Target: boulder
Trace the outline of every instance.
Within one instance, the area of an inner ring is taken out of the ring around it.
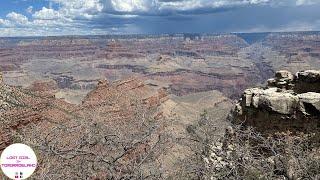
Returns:
[[[296,72],[295,83],[294,91],[297,93],[302,94],[300,93],[315,92],[320,93],[320,71],[314,70],[310,70],[306,71],[301,71],[297,73]]]
[[[258,103],[258,107],[264,109],[281,114],[283,114],[287,115],[291,114],[297,109],[299,102],[299,98],[290,93],[284,92],[278,92],[274,89],[269,89],[267,90],[266,90],[260,95]]]
[[[296,77],[298,81],[301,81],[307,83],[320,83],[320,71],[314,70],[309,70],[305,71],[301,71],[296,74]]]
[[[241,103],[236,103],[234,113],[235,111],[235,114],[239,115],[243,115],[243,110],[241,105],[239,104]],[[232,119],[232,115],[230,117],[229,115],[229,119],[231,117]]]
[[[254,88],[250,89],[246,89],[242,98],[242,106],[247,107],[258,108],[262,108],[264,109],[282,114],[290,114],[298,107],[299,97],[295,96],[289,92],[283,92],[281,91],[277,88],[271,88],[264,90],[260,88]],[[240,108],[238,106],[237,110],[238,112]]]
[[[320,93],[309,92],[307,93],[300,94],[298,95],[300,102],[300,109],[304,114],[309,115],[316,115],[320,116]]]
[[[242,97],[245,106],[248,107],[253,106],[257,107],[258,101],[257,97],[263,92],[263,89],[259,88],[251,88],[253,89],[248,89],[244,91],[243,98]]]
[[[277,87],[283,89],[292,89],[293,85],[292,83],[294,79],[294,77],[291,72],[284,70],[280,70],[282,71],[277,71],[275,75],[275,78],[270,79],[267,81],[268,85],[268,87]]]
[[[274,78],[270,78],[272,79],[268,79],[267,82],[268,87],[276,87],[277,80]]]
[[[279,70],[281,71],[277,71],[275,77],[279,80],[283,79],[286,80],[291,80],[291,82],[294,78],[294,77],[291,72],[290,72],[286,70]]]
[[[98,87],[103,87],[101,86],[105,87],[109,85],[109,83],[107,79],[102,79],[98,81]]]

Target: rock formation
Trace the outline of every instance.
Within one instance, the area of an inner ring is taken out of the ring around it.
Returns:
[[[2,72],[0,72],[0,89],[3,85],[3,79]]]
[[[62,110],[65,106],[69,106],[68,109],[71,110],[72,108],[63,101],[55,99],[53,95],[48,94],[44,92],[37,92],[26,89],[22,89],[17,87],[11,87],[2,83],[0,87],[0,151],[4,149],[7,146],[17,141],[15,134],[16,130],[17,131],[23,130],[25,127],[47,121],[58,122],[66,119],[66,115],[69,111]]]
[[[277,71],[275,78],[268,80],[268,86],[265,88],[253,88],[245,90],[239,103],[237,104],[233,114],[233,121],[237,123],[243,123],[246,125],[250,125],[255,127],[262,132],[277,131],[316,131],[320,126],[320,71],[310,70],[298,72],[294,75],[287,71]]]
[[[287,71],[277,71],[274,79],[269,79],[267,87],[252,88],[245,90],[240,101],[236,105],[235,109],[230,117],[233,124],[227,128],[223,137],[217,141],[210,142],[204,151],[205,153],[203,160],[206,168],[206,179],[305,179],[319,179],[320,166],[318,166],[320,159],[319,135],[320,125],[320,92],[319,79],[320,71],[311,70],[298,72],[294,75]]]

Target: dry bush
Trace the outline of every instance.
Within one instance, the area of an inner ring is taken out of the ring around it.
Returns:
[[[189,158],[189,167],[184,169],[185,173],[190,172],[190,169],[194,170],[192,179],[284,179],[311,179],[320,180],[320,132],[307,134],[299,133],[292,134],[288,132],[275,134],[261,134],[251,127],[245,127],[242,125],[233,125],[227,128],[223,136],[217,132],[220,128],[216,126],[214,121],[207,117],[206,113],[203,113],[198,123],[187,128],[190,135],[190,139],[193,143],[192,146],[194,150],[194,156]]]
[[[225,128],[220,126],[215,125],[217,121],[212,121],[209,116],[207,111],[204,111],[200,116],[198,121],[192,125],[187,126],[186,130],[188,135],[184,141],[186,146],[191,151],[187,158],[183,159],[183,161],[177,162],[177,166],[175,166],[180,168],[176,172],[171,179],[203,179],[207,170],[203,158],[205,155],[205,149],[209,149],[209,145],[217,141],[222,137],[221,129]]]
[[[161,124],[153,118],[154,114],[154,110],[146,107],[140,100],[135,98],[132,101],[130,109],[122,111],[130,111],[132,116],[123,124],[115,117],[108,117],[112,114],[106,112],[104,107],[96,108],[92,111],[87,111],[66,122],[55,124],[48,122],[51,128],[48,127],[46,131],[42,132],[38,125],[32,123],[28,128],[11,133],[15,138],[14,142],[21,142],[32,146],[36,153],[39,159],[39,166],[32,178],[37,179],[158,179],[162,177],[164,172],[160,171],[157,163],[153,163],[153,167],[146,167],[145,164],[154,159],[161,153],[160,151],[167,138],[158,132]]]
[[[35,149],[39,159],[39,167],[33,177],[35,179],[164,179],[166,173],[161,169],[162,165],[157,159],[164,151],[170,136],[165,132],[160,133],[163,123],[153,118],[154,110],[144,108],[143,103],[135,101],[128,111],[135,112],[133,117],[118,127],[113,125],[120,123],[106,113],[104,107],[98,108],[91,112],[84,112],[83,116],[79,115],[73,119],[63,123],[51,125],[50,131],[42,132],[35,123],[22,131],[12,132],[15,138],[14,142],[20,142],[30,145]],[[217,120],[212,120],[205,111],[196,124],[187,127],[188,137],[182,140],[191,152],[189,157],[175,163],[176,173],[167,179],[320,179],[320,157],[319,153],[320,133],[298,134],[293,135],[289,133],[277,134],[270,136],[263,135],[250,128],[246,128],[240,125],[228,128],[224,135],[220,132],[222,127],[216,125]]]

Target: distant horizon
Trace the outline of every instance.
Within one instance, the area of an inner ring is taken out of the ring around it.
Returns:
[[[166,35],[170,36],[187,35],[221,35],[240,34],[269,34],[273,33],[277,34],[286,33],[320,33],[320,30],[315,30],[311,31],[284,31],[264,32],[227,32],[207,33],[183,33],[185,32],[177,33],[153,33],[155,34],[148,33],[142,34],[144,33],[138,34],[86,34],[81,34],[77,35],[77,34],[56,35],[50,36],[51,35],[45,36],[47,35],[31,36],[0,36],[0,38],[36,38],[55,37],[86,37],[93,36],[91,37],[100,36],[157,36]]]

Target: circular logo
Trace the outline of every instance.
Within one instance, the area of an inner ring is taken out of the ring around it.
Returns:
[[[37,158],[34,152],[29,146],[22,144],[12,144],[3,151],[1,155],[0,162],[1,167],[2,171],[5,175],[11,179],[17,180],[22,180],[27,178],[31,176],[35,170],[37,166]]]

